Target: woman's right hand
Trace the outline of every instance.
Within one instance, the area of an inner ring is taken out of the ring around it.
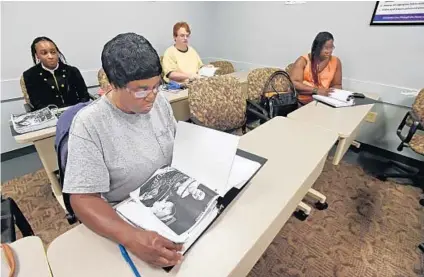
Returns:
[[[139,258],[144,261],[152,265],[162,267],[172,266],[178,264],[182,259],[182,255],[178,252],[182,250],[182,244],[176,244],[154,232],[150,231],[146,231],[141,229],[135,229],[133,234],[129,234],[133,239],[126,245],[125,245],[128,250],[134,254]]]
[[[333,92],[333,89],[329,88],[319,88],[317,92],[318,95],[328,96],[329,93]]]

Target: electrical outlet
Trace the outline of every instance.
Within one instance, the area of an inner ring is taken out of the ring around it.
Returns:
[[[375,112],[369,112],[366,117],[365,119],[367,122],[374,123],[376,121],[377,113]]]

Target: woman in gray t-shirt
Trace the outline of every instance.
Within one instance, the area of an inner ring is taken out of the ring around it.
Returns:
[[[171,162],[176,123],[169,103],[159,91],[162,70],[157,52],[145,38],[133,33],[119,34],[105,45],[102,54],[102,66],[112,87],[111,91],[78,112],[73,121],[70,131],[68,145],[68,155],[63,192],[70,194],[71,205],[78,219],[95,232],[125,246],[130,251],[146,262],[159,266],[173,266],[181,260],[181,245],[177,245],[154,232],[143,230],[130,225],[120,218],[111,206],[126,199],[130,193],[147,180],[157,169]]]

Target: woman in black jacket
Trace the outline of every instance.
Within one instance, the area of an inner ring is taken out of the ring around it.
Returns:
[[[89,100],[89,96],[86,84],[79,70],[75,67],[66,64],[66,59],[52,40],[46,37],[37,37],[33,42],[31,46],[31,53],[35,65],[23,73],[23,79],[29,99],[31,107],[35,110],[40,109],[52,104],[58,107],[64,107],[74,105],[80,102],[85,102]]]

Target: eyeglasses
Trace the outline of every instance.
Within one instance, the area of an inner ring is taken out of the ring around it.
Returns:
[[[182,38],[190,38],[190,34],[184,35],[186,34],[180,34],[179,37]]]
[[[332,51],[335,49],[335,46],[331,46],[333,47],[323,47],[325,50]]]
[[[152,89],[142,89],[135,91],[132,90],[127,87],[126,88],[127,92],[128,92],[134,95],[135,98],[139,99],[143,99],[147,97],[150,93],[153,93],[155,95],[158,93],[162,85],[162,81],[161,81]]]

